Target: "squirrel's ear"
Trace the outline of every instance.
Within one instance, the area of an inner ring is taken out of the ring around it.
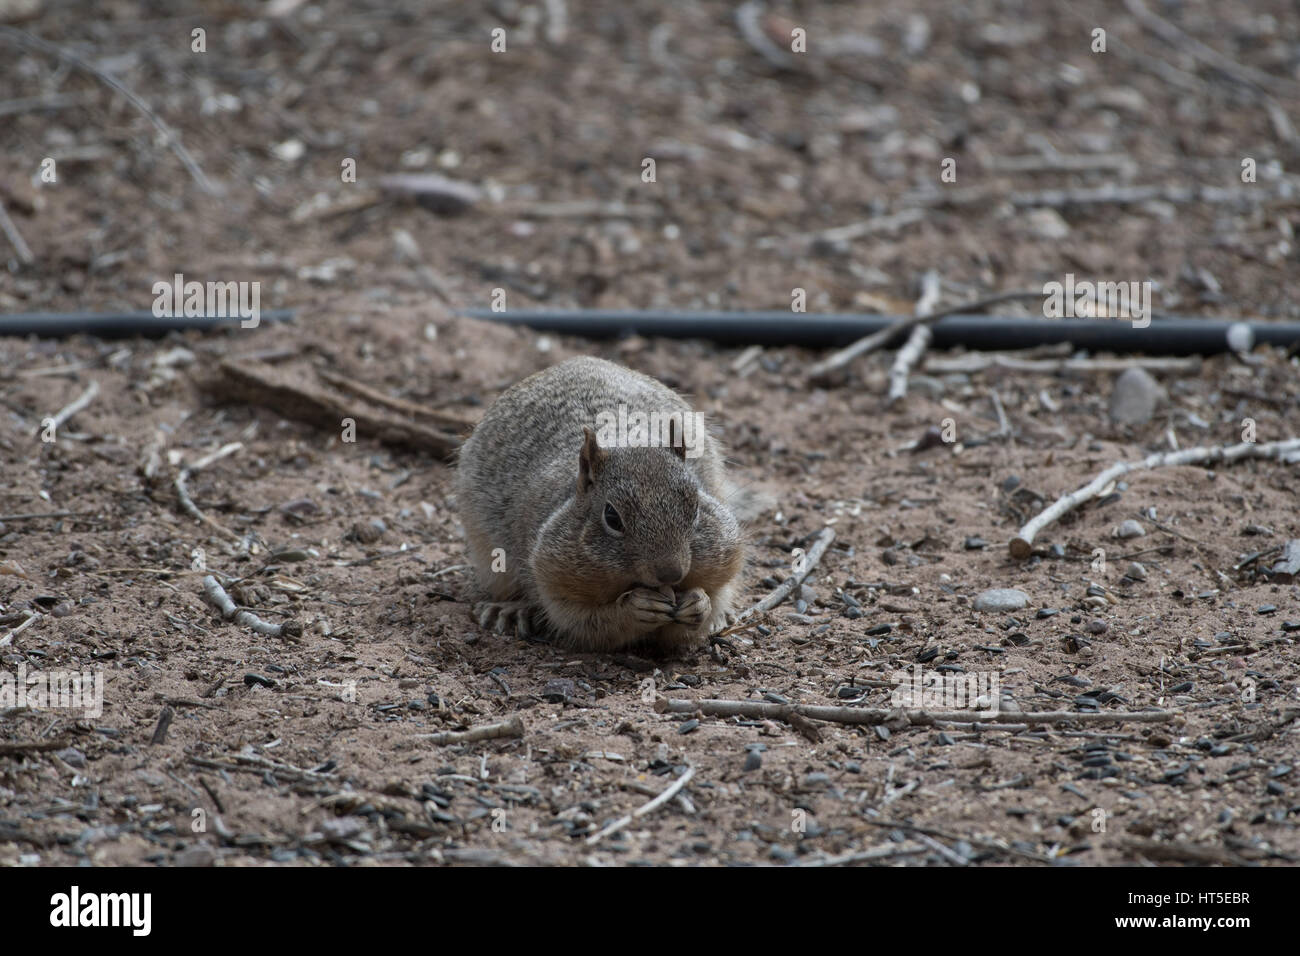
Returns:
[[[580,492],[586,492],[597,480],[603,467],[607,454],[599,445],[594,431],[589,427],[584,426],[584,440],[579,459],[579,468],[578,487]]]
[[[685,441],[680,420],[678,417],[669,416],[668,421],[669,440],[668,442],[669,446],[672,450],[681,460],[685,461],[686,457],[686,452]]]

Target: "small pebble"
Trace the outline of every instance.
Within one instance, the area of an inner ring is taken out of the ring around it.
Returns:
[[[1144,565],[1138,562],[1131,562],[1126,570],[1125,575],[1129,578],[1136,581],[1147,581],[1148,573]]]
[[[1127,519],[1119,525],[1115,532],[1115,536],[1122,539],[1128,539],[1146,536],[1146,531],[1142,524],[1134,519]]]
[[[1016,589],[991,589],[983,592],[976,597],[972,605],[973,609],[977,611],[986,611],[999,612],[1019,610],[1025,607],[1028,602],[1028,595],[1023,591]]]

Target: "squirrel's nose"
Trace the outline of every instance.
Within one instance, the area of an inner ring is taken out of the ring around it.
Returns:
[[[678,584],[686,575],[686,570],[682,565],[675,563],[656,566],[653,570],[656,582],[659,586],[670,586]]]

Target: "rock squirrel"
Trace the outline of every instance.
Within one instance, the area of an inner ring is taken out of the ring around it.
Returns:
[[[700,640],[724,626],[732,609],[746,553],[740,526],[729,502],[735,490],[726,478],[720,445],[704,430],[702,418],[681,396],[654,379],[600,358],[571,359],[517,382],[496,400],[459,451],[457,499],[471,561],[490,600],[473,608],[479,623],[498,632],[546,630],[561,646],[607,652],[637,644],[662,654]]]

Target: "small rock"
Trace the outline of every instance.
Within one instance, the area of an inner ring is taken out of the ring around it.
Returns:
[[[1125,576],[1135,581],[1147,581],[1148,573],[1144,565],[1138,562],[1131,562],[1126,570]]]
[[[1029,235],[1046,240],[1058,240],[1066,238],[1070,233],[1070,226],[1060,214],[1051,208],[1040,208],[1032,210],[1024,216],[1023,221],[1024,229]]]
[[[1126,370],[1117,378],[1110,399],[1110,414],[1112,421],[1118,424],[1141,425],[1150,422],[1154,415],[1157,407],[1166,397],[1163,389],[1145,369],[1135,367]]]
[[[976,597],[972,605],[973,609],[977,611],[985,611],[1002,612],[1018,610],[1024,608],[1028,602],[1028,595],[1023,591],[1016,589],[990,589],[983,592]]]
[[[196,843],[176,853],[173,861],[175,866],[184,867],[208,867],[214,865],[216,854],[211,847],[203,843]]]
[[[967,550],[980,550],[988,546],[988,542],[984,539],[977,536],[970,536],[965,539],[963,547]]]
[[[76,748],[70,747],[57,752],[56,756],[66,764],[76,769],[85,769],[86,765],[86,756]]]
[[[1142,524],[1134,519],[1127,519],[1119,525],[1115,532],[1115,536],[1122,539],[1130,539],[1145,536],[1146,531]]]
[[[1086,628],[1090,634],[1099,635],[1105,633],[1109,627],[1104,620],[1094,619],[1088,623]]]

